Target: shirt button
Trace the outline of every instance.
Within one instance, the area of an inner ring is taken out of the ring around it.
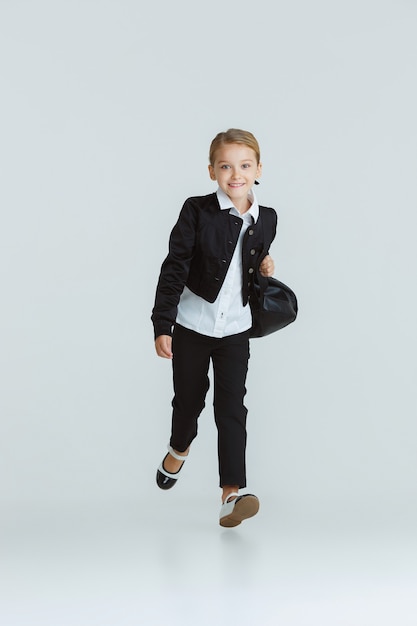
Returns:
[[[250,252],[251,255],[254,255],[255,253],[255,249],[251,249]]]

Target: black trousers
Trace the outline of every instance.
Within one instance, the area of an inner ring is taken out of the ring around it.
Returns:
[[[213,363],[214,383],[214,415],[218,433],[218,450],[220,485],[237,485],[242,488],[246,486],[246,471],[245,456],[247,435],[246,430],[246,422],[247,410],[243,403],[246,392],[245,386],[249,359],[249,331],[221,338],[211,338],[176,324],[173,335],[173,372],[174,394],[170,445],[180,452],[186,450],[196,436],[198,418],[205,405],[205,400],[209,385],[208,374],[210,359]]]

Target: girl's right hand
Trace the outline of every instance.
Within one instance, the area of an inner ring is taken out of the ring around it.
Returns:
[[[172,359],[173,354],[172,353],[172,337],[168,335],[161,335],[156,338],[155,343],[155,348],[158,356],[169,359]]]

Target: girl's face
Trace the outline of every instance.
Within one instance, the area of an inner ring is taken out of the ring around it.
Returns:
[[[217,181],[219,186],[229,197],[240,213],[245,212],[249,207],[248,198],[248,194],[254,183],[256,178],[260,178],[262,167],[261,163],[258,164],[254,150],[245,145],[241,144],[232,143],[223,145],[216,151],[214,165],[209,165],[209,173],[211,179]]]

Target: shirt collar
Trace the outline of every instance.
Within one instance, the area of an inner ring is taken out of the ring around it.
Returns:
[[[259,214],[259,207],[256,196],[253,189],[251,189],[248,195],[248,198],[251,203],[251,205],[247,212],[243,215],[252,215],[254,222],[256,222],[258,218]],[[237,211],[233,204],[231,200],[223,190],[219,187],[216,193],[219,204],[221,210],[224,210],[233,208]]]

